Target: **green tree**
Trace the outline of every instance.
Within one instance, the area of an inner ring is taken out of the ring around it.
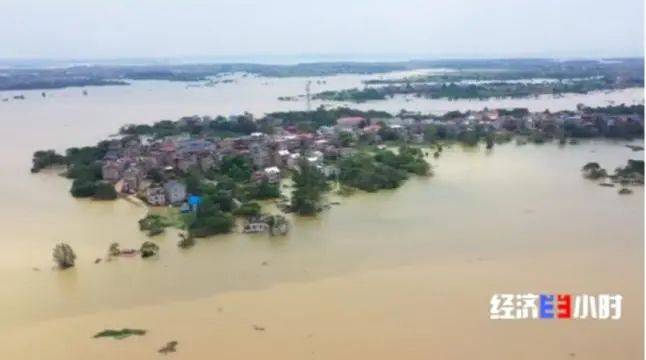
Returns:
[[[121,254],[120,247],[119,243],[118,242],[114,242],[109,245],[108,255],[109,257],[118,256]]]
[[[277,198],[280,197],[280,187],[278,183],[271,183],[266,180],[264,180],[257,183],[251,184],[247,187],[247,196],[252,199],[264,200],[265,199]]]
[[[75,262],[76,256],[71,246],[65,243],[57,244],[53,250],[53,258],[59,268],[64,269],[74,266]]]
[[[260,214],[261,212],[261,207],[258,203],[254,202],[247,202],[249,203],[244,203],[238,208],[233,211],[233,214],[237,216],[256,216]]]
[[[178,247],[186,249],[191,247],[195,245],[195,239],[190,233],[187,235],[180,233],[179,236],[180,236],[180,240],[178,243]]]
[[[98,200],[113,200],[117,198],[117,193],[113,185],[109,183],[104,182],[100,182],[95,185],[93,197]]]
[[[433,143],[437,141],[439,137],[438,133],[438,129],[437,126],[433,125],[429,125],[424,128],[424,140],[430,143]]]
[[[494,138],[493,134],[489,133],[489,135],[488,133],[485,139],[486,141],[486,148],[488,149],[492,149],[494,146]]]
[[[237,155],[235,156],[228,156],[223,159],[221,167],[222,173],[237,182],[246,182],[250,179],[252,172],[252,167],[248,159],[242,156]]]
[[[607,173],[606,170],[601,167],[598,163],[594,162],[589,162],[583,166],[582,170],[584,177],[595,180],[598,179],[602,178],[607,177]]]
[[[190,235],[197,237],[203,237],[220,234],[229,233],[234,225],[234,220],[231,215],[218,210],[207,215],[198,215],[190,225],[189,230]]]
[[[353,142],[354,140],[354,136],[349,132],[344,131],[340,133],[338,138],[341,145],[341,146],[346,147],[350,146]]]
[[[94,196],[96,189],[96,182],[92,180],[81,178],[74,180],[71,187],[70,192],[72,196],[81,198],[90,197]]]
[[[138,223],[141,231],[146,231],[148,236],[154,236],[160,234],[164,232],[166,227],[170,226],[171,224],[167,219],[160,215],[156,214],[149,214],[144,218],[140,219]]]
[[[305,160],[299,161],[299,170],[293,175],[294,189],[291,200],[291,209],[299,215],[313,215],[321,209],[320,203],[322,199],[322,194],[329,189],[325,176],[320,170]]]
[[[159,250],[159,246],[156,244],[150,241],[146,241],[141,245],[140,250],[141,256],[142,258],[146,258],[154,256],[158,254]]]
[[[36,151],[33,156],[33,164],[31,172],[35,173],[40,171],[40,170],[53,165],[62,165],[66,164],[66,157],[57,153],[53,150],[42,150],[40,151]]]
[[[196,195],[200,195],[202,193],[201,189],[202,177],[197,169],[190,169],[188,173],[184,179],[185,184],[187,193]]]

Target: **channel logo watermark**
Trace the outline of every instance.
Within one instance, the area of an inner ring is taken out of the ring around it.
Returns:
[[[602,294],[594,295],[580,294],[576,295],[568,294],[529,294],[494,294],[490,301],[490,319],[501,320],[546,319],[580,319],[619,320],[622,315],[622,295],[616,294]]]

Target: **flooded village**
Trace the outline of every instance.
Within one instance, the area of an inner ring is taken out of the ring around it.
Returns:
[[[277,102],[278,95],[301,91],[306,79],[268,79],[248,77],[206,88],[186,88],[182,83],[138,82],[128,86],[90,88],[85,96],[79,89],[50,90],[46,98],[25,91],[25,100],[1,103],[10,121],[0,125],[8,140],[2,146],[11,156],[6,167],[13,175],[0,178],[2,197],[7,199],[0,218],[9,239],[21,239],[0,256],[6,288],[1,295],[5,305],[16,310],[3,315],[4,348],[16,359],[39,353],[46,346],[54,359],[69,357],[69,350],[55,345],[62,337],[96,357],[148,358],[165,344],[177,342],[177,357],[198,358],[216,352],[225,357],[282,356],[276,344],[295,349],[295,357],[315,351],[332,356],[348,356],[348,349],[325,345],[354,338],[374,359],[402,353],[412,339],[392,333],[392,351],[381,351],[353,335],[360,332],[372,339],[405,319],[424,337],[443,339],[431,322],[456,335],[465,331],[455,321],[474,325],[474,333],[489,333],[492,345],[507,342],[507,331],[479,319],[492,287],[525,291],[527,283],[599,291],[611,287],[634,299],[639,299],[638,275],[643,188],[636,184],[607,187],[615,168],[624,168],[628,159],[643,160],[643,141],[636,134],[643,125],[642,92],[637,89],[552,98],[451,102],[420,98],[418,106],[399,98],[338,107],[313,100],[314,110],[304,112],[305,102]],[[558,341],[565,331],[536,335],[557,356],[573,351],[580,355],[635,354],[635,336],[613,345],[602,339],[615,333],[614,327],[600,326],[564,345]],[[393,288],[432,307],[445,308],[447,318],[403,304],[384,293]],[[145,334],[117,342],[92,338],[92,334],[120,329],[145,330]],[[358,310],[355,325],[342,330],[335,303]],[[52,250],[63,242],[71,247],[58,250],[65,266],[74,258],[74,266],[52,272]],[[330,313],[325,318],[308,312],[297,319],[285,319],[284,314],[296,307]],[[510,274],[527,264],[550,268],[533,277]],[[582,167],[595,161],[608,177],[589,179]],[[450,341],[434,343],[433,352],[453,354]],[[350,77],[327,77],[327,85],[344,88]],[[602,258],[613,272],[591,271]],[[629,318],[619,321],[633,333],[639,324]],[[534,330],[522,325],[517,330],[518,340]],[[626,303],[626,313],[639,313],[636,302]],[[385,318],[384,326],[376,326],[373,313]],[[176,325],[171,327],[157,322],[170,317]],[[633,195],[618,196],[623,187],[633,190]],[[190,113],[235,115],[182,116]],[[298,189],[301,201],[293,203],[293,195]],[[465,349],[475,355],[482,345]],[[572,277],[555,276],[567,269]],[[299,178],[303,168],[312,176]],[[575,217],[557,216],[563,210]],[[51,332],[62,334],[45,341]],[[31,298],[29,306],[16,306]],[[309,340],[293,344],[299,336]],[[411,359],[422,354],[411,350]]]
[[[296,212],[302,215],[313,215],[330,205],[321,195],[329,190],[328,182],[334,183],[338,194],[348,194],[356,190],[374,191],[399,187],[409,174],[432,175],[431,167],[426,160],[430,153],[439,158],[444,147],[456,143],[473,147],[482,142],[488,150],[497,144],[514,141],[519,145],[555,141],[562,145],[577,145],[578,139],[601,137],[627,139],[643,134],[643,106],[610,106],[603,108],[590,108],[580,104],[577,111],[532,113],[524,108],[453,112],[438,116],[402,111],[395,116],[379,111],[362,111],[345,108],[329,110],[320,108],[313,112],[273,113],[257,119],[251,114],[211,117],[184,117],[176,121],[161,121],[151,125],[126,125],[119,130],[120,135],[91,147],[71,148],[61,155],[52,150],[35,152],[32,171],[36,172],[51,165],[67,165],[66,176],[74,180],[70,192],[74,197],[114,201],[118,194],[135,196],[153,207],[169,207],[180,220],[174,222],[159,214],[150,214],[139,222],[140,228],[152,236],[162,233],[165,227],[176,226],[187,231],[187,239],[228,233],[236,229],[236,218],[245,219],[241,227],[243,232],[285,235],[290,227],[284,215],[264,213],[259,201],[274,199],[282,213]],[[281,192],[281,179],[312,173],[312,181],[321,181],[320,190],[306,184],[300,193],[316,192],[299,204]],[[633,160],[639,164],[629,181],[620,181],[625,185],[643,185],[643,160]],[[629,194],[631,189],[622,187],[618,193]],[[636,152],[644,148],[631,146]],[[304,166],[312,170],[303,171]]]
[[[0,352],[6,360],[362,360],[583,360],[644,360],[645,277],[644,128],[644,0],[295,1],[153,1],[8,0],[0,8]]]

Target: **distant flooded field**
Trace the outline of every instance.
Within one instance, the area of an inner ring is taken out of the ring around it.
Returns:
[[[182,83],[139,82],[132,86],[89,88],[87,97],[78,89],[26,93],[27,100],[0,102],[0,149],[4,155],[0,173],[0,218],[2,251],[0,255],[0,307],[0,344],[7,359],[74,359],[158,359],[157,350],[170,340],[180,341],[174,358],[273,359],[382,359],[543,358],[634,359],[643,357],[643,279],[644,198],[643,187],[625,196],[581,177],[581,166],[594,160],[611,170],[630,159],[643,159],[643,152],[632,152],[623,141],[590,140],[574,145],[499,145],[490,151],[453,145],[438,159],[430,159],[435,175],[427,178],[414,177],[398,190],[339,198],[340,204],[314,218],[292,218],[292,231],[284,238],[236,233],[198,241],[196,246],[185,251],[175,246],[179,236],[172,230],[154,240],[161,246],[159,259],[122,258],[94,265],[94,259],[105,256],[111,241],[134,248],[148,238],[138,230],[137,221],[147,209],[123,200],[105,203],[73,199],[68,192],[70,182],[52,172],[29,174],[31,155],[35,149],[91,144],[115,132],[123,123],[142,123],[194,114],[210,115],[305,108],[303,102],[280,102],[276,97],[303,93],[306,79],[237,78],[235,83],[195,88]],[[491,294],[520,292],[619,293],[624,296],[623,319],[616,321],[529,321],[499,322],[488,320]],[[552,98],[499,100],[485,102],[429,100],[371,102],[359,105],[364,109],[444,111],[514,106],[555,110],[575,108],[576,104],[643,103],[643,89]],[[77,251],[77,266],[66,271],[52,271],[51,248],[63,240]],[[119,340],[91,338],[104,328],[147,328],[148,335]],[[328,77],[321,88],[343,88],[358,85],[363,76]]]

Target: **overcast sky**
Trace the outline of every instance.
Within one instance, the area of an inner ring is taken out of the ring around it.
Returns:
[[[331,0],[319,1],[297,0],[215,0],[209,1],[183,0],[0,0],[0,58],[103,58],[213,56],[303,55],[310,54],[356,57],[391,55],[418,57],[492,57],[535,56],[571,57],[642,56],[644,43],[643,0]]]

